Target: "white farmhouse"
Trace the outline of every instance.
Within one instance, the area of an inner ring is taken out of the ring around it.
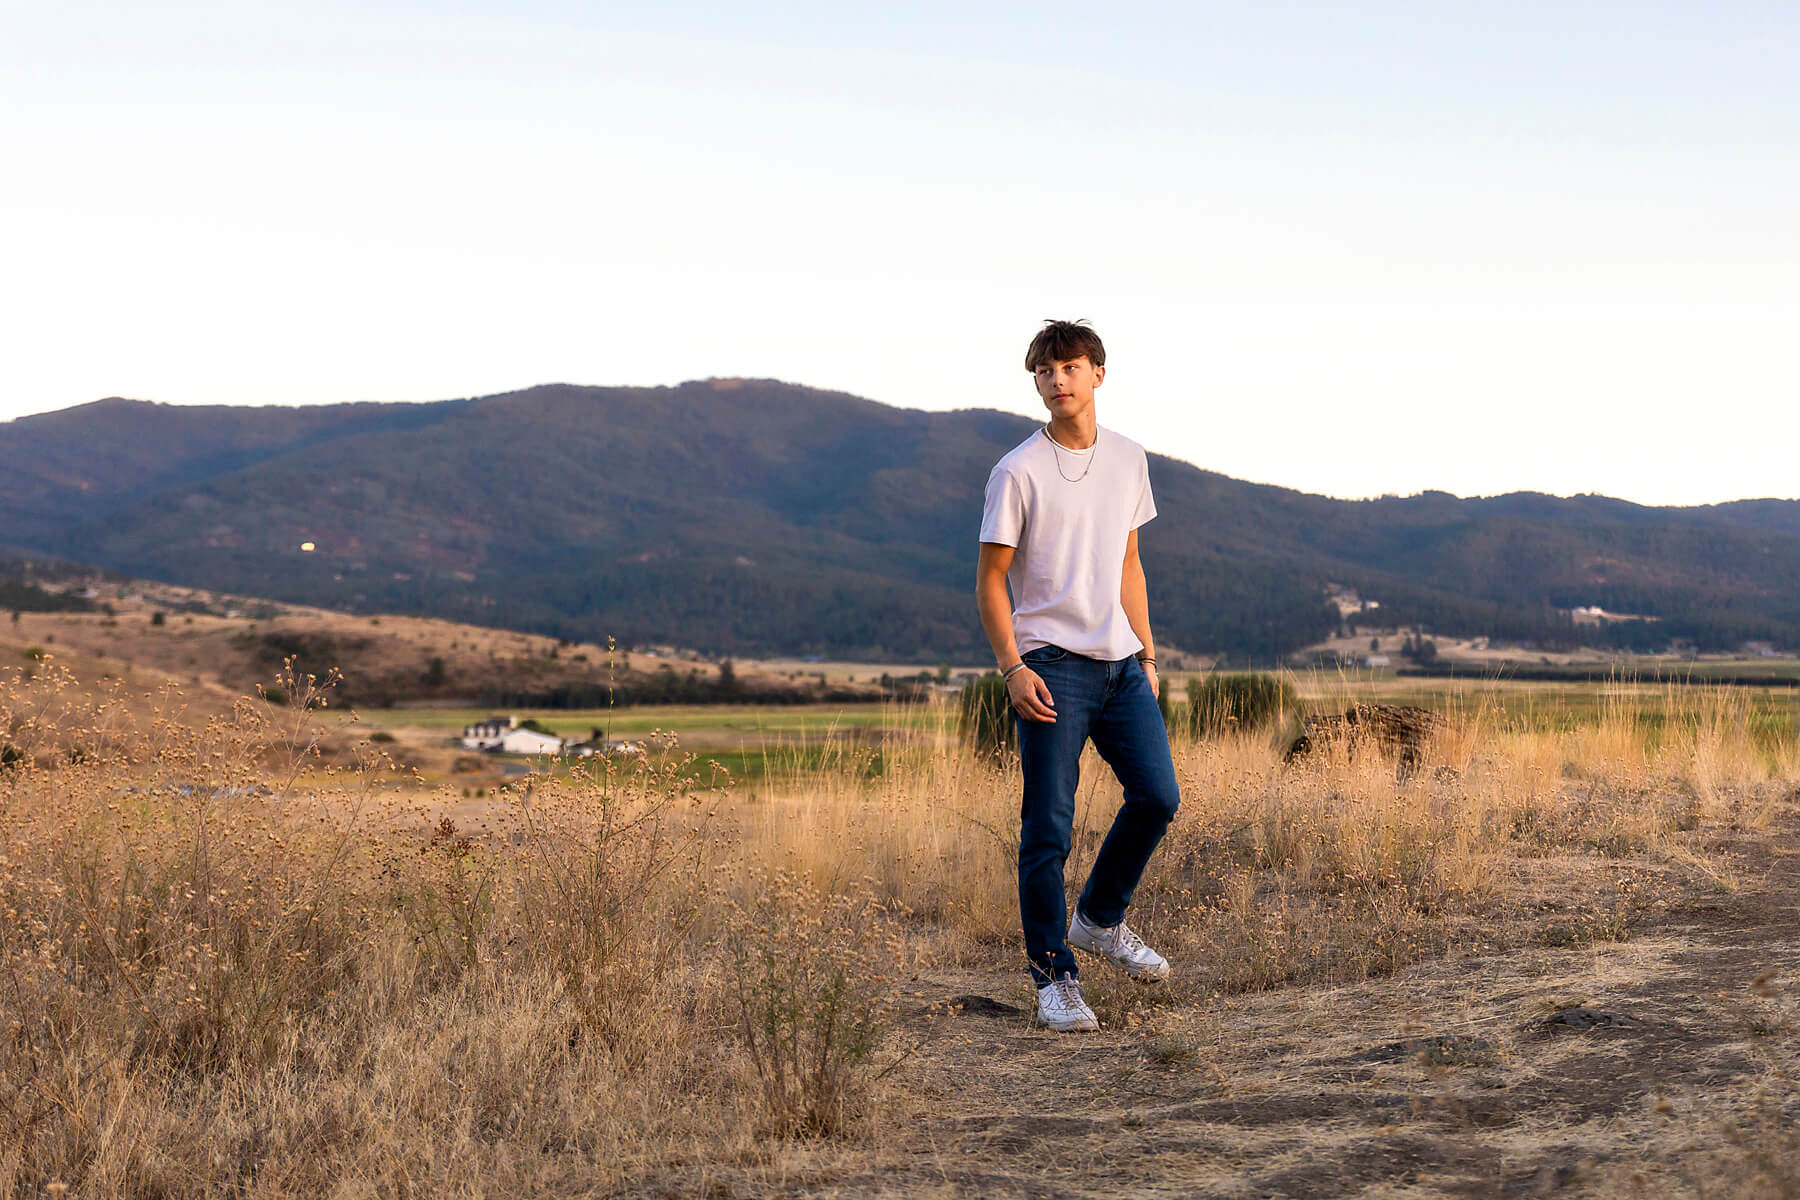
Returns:
[[[519,725],[516,717],[493,716],[484,721],[465,726],[462,733],[461,743],[464,748],[474,750],[496,750],[504,736]]]
[[[564,739],[557,736],[545,734],[527,728],[515,728],[506,733],[496,749],[504,753],[532,756],[558,754],[563,751]]]
[[[516,717],[502,717],[496,716],[464,727],[460,741],[463,748],[495,753],[505,753],[532,756],[563,753],[567,745],[566,739],[520,726]]]

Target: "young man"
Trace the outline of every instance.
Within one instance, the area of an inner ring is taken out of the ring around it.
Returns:
[[[1123,922],[1134,890],[1180,801],[1167,739],[1157,702],[1158,681],[1136,530],[1155,515],[1145,453],[1138,444],[1095,423],[1094,393],[1105,377],[1105,349],[1086,324],[1052,321],[1032,339],[1025,361],[1051,419],[996,464],[987,483],[977,582],[980,616],[1016,711],[1023,776],[1022,826],[1018,868],[1021,920],[1040,1021],[1058,1031],[1098,1029],[1098,1022],[1084,999],[1071,946],[1110,960],[1136,980],[1166,979],[1169,965]],[[1066,912],[1064,882],[1081,754],[1089,738],[1123,785],[1124,801],[1099,851],[1072,918]]]

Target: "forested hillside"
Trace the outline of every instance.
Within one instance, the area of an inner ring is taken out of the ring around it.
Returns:
[[[187,408],[114,400],[0,424],[0,498],[8,545],[169,581],[356,610],[408,611],[582,638],[677,642],[727,654],[782,652],[929,661],[979,655],[984,648],[971,596],[982,489],[991,463],[1036,427],[1029,419],[988,411],[928,413],[771,381],[718,380],[666,388],[541,387],[468,401],[308,408]],[[1788,500],[1663,510],[1597,497],[1507,496],[1466,501],[1442,493],[1351,502],[1243,482],[1153,455],[1152,475],[1162,516],[1142,533],[1157,628],[1169,643],[1242,661],[1268,661],[1336,628],[1327,582],[1382,600],[1386,619],[1562,646],[1578,639],[1563,610],[1586,604],[1660,619],[1610,627],[1604,636],[1644,648],[1678,637],[1715,649],[1753,638],[1800,647],[1800,505]]]

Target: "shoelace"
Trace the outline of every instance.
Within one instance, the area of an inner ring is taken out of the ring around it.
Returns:
[[[1115,935],[1115,945],[1121,951],[1128,954],[1132,954],[1145,948],[1143,941],[1129,926],[1121,922]]]
[[[1073,1008],[1083,1005],[1085,1001],[1079,982],[1071,978],[1063,978],[1056,981],[1057,994],[1065,1007]]]

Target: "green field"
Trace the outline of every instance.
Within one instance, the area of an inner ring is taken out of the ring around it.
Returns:
[[[948,743],[956,737],[955,704],[941,702],[915,705],[881,704],[786,706],[655,706],[585,710],[510,710],[521,720],[531,719],[559,735],[584,738],[597,728],[614,740],[650,740],[654,734],[674,734],[674,748],[659,752],[659,758],[693,758],[687,769],[703,780],[715,777],[714,763],[733,781],[796,777],[824,771],[877,775],[895,754]],[[1688,724],[1711,712],[1744,720],[1758,744],[1768,749],[1800,737],[1800,690],[1618,681],[1591,683],[1421,678],[1364,672],[1310,672],[1290,676],[1301,698],[1301,711],[1288,721],[1291,729],[1306,714],[1339,712],[1357,702],[1415,705],[1496,730],[1572,731],[1606,721],[1634,724],[1648,741],[1657,740],[1671,723]],[[361,714],[366,726],[425,741],[451,738],[464,726],[495,714],[488,710],[460,707],[377,710]],[[1174,729],[1184,729],[1185,676],[1167,681],[1176,702]]]
[[[825,771],[877,775],[900,746],[918,747],[944,743],[955,737],[955,707],[941,703],[912,705],[880,704],[785,706],[658,706],[581,710],[507,709],[507,715],[534,722],[563,737],[585,738],[598,728],[611,740],[647,742],[660,760],[693,758],[685,770],[704,782],[788,778]],[[491,710],[460,708],[397,708],[358,714],[366,727],[406,736],[448,740],[465,726],[497,714]],[[673,747],[658,749],[660,735],[674,734]]]

